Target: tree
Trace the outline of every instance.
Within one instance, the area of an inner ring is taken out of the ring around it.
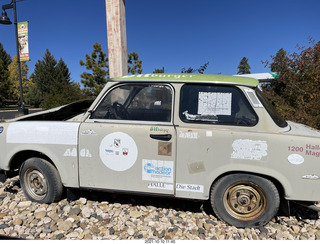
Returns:
[[[53,56],[47,48],[43,60],[40,60],[36,63],[34,72],[31,77],[33,82],[30,85],[30,90],[27,95],[27,100],[31,105],[36,106],[40,106],[46,109],[58,106],[78,100],[83,98],[79,85],[73,82],[71,82],[70,73],[68,68],[64,61],[60,58],[59,63]]]
[[[43,97],[51,91],[51,87],[54,85],[56,78],[57,74],[56,73],[56,68],[57,62],[53,55],[52,55],[48,49],[47,48],[44,56],[42,60],[38,60],[35,66],[34,72],[31,76],[33,81],[36,85],[38,89],[40,89],[42,96]]]
[[[162,69],[157,69],[157,68],[152,72],[155,73],[165,73],[165,70],[163,66]]]
[[[199,69],[195,69],[191,67],[190,67],[186,69],[185,66],[183,69],[182,67],[181,73],[194,73],[199,72],[197,73],[203,74],[209,64],[209,62],[206,63],[198,68]]]
[[[133,53],[128,54],[128,73],[134,74],[139,73],[137,74],[141,74],[143,70],[142,67],[142,62],[143,61],[139,60],[139,55],[135,52],[131,52]]]
[[[251,68],[249,64],[248,63],[248,59],[245,57],[244,56],[241,60],[239,65],[238,66],[238,70],[237,74],[251,74],[250,70]]]
[[[269,67],[272,67],[274,71],[279,71],[279,73],[273,84],[273,90],[265,92],[268,97],[276,106],[278,110],[286,119],[291,120],[308,125],[315,128],[320,129],[320,59],[320,42],[315,43],[311,38],[309,41],[309,48],[302,47],[298,49],[299,51],[289,55],[284,52],[279,50],[275,56],[271,56],[273,62],[269,62]]]
[[[3,100],[8,99],[10,91],[10,85],[9,76],[10,74],[8,70],[8,67],[12,60],[11,61],[11,56],[5,51],[2,44],[0,42],[0,102],[1,104]]]
[[[3,60],[1,58],[0,60],[0,103],[1,105],[3,101],[8,98],[8,94],[10,89],[9,76],[9,72],[6,68]]]
[[[87,53],[85,56],[86,58],[86,62],[80,60],[80,65],[85,66],[87,70],[91,70],[93,73],[83,72],[81,75],[81,82],[84,86],[85,93],[89,96],[97,96],[107,82],[109,75],[108,56],[102,50],[102,45],[96,42],[93,46],[93,51],[90,57]]]
[[[86,67],[86,69],[91,71],[91,73],[85,72],[81,73],[81,83],[85,86],[84,91],[86,95],[94,97],[98,95],[105,85],[109,77],[109,70],[108,59],[107,54],[102,51],[102,45],[96,42],[93,46],[93,51],[91,55],[85,54],[86,61],[80,60],[80,65]],[[139,58],[138,54],[135,52],[131,52],[133,53],[128,54],[128,73],[135,74],[137,73],[140,74],[142,73],[142,62]]]
[[[8,95],[8,99],[12,100],[16,100],[20,103],[20,85],[18,69],[17,55],[15,55],[13,59],[13,60],[8,67],[9,73],[9,79],[10,87]],[[21,72],[21,76],[23,93],[23,97],[25,97],[28,90],[28,85],[29,81],[28,76],[29,68],[25,62],[21,62],[20,64]]]
[[[4,67],[8,67],[9,65],[12,61],[11,56],[5,51],[3,46],[1,42],[0,43],[0,60],[4,61],[3,62]]]

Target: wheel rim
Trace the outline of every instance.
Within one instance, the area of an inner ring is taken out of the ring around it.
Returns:
[[[30,196],[34,199],[36,200],[40,200],[44,199],[48,191],[48,186],[47,181],[44,175],[38,170],[33,168],[34,169],[29,169],[25,171],[24,177],[25,189]]]
[[[266,197],[264,193],[261,188],[255,185],[248,183],[243,184],[238,184],[230,186],[226,191],[224,195],[224,205],[228,213],[233,217],[239,219],[237,220],[242,220],[247,221],[255,219],[261,215],[262,215],[266,208]]]

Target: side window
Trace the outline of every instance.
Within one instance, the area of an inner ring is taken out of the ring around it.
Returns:
[[[194,85],[184,85],[181,90],[180,111],[180,117],[182,121],[192,123],[209,123],[229,125],[250,126],[254,126],[258,122],[258,118],[256,114],[240,89],[236,87],[213,85]]]
[[[127,84],[125,85],[121,85],[115,88],[108,93],[92,114],[90,118],[93,119],[105,119],[128,120],[148,121],[171,122],[172,95],[172,91],[169,86],[160,84]]]

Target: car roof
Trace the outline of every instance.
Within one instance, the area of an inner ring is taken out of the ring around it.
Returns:
[[[128,75],[110,79],[116,81],[142,81],[151,82],[155,81],[159,82],[186,83],[192,83],[201,81],[202,82],[207,83],[230,84],[234,85],[257,86],[259,83],[259,81],[255,79],[246,77],[231,76],[225,75],[201,74],[197,74],[175,73],[157,73],[153,74],[148,74]]]

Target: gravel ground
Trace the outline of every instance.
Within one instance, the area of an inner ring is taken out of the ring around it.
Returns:
[[[269,222],[266,226],[258,228],[238,228],[227,225],[215,217],[210,207],[206,203],[172,199],[126,195],[92,192],[79,192],[77,200],[69,202],[65,199],[57,203],[49,204],[40,204],[29,201],[25,198],[21,189],[18,177],[13,177],[0,184],[0,239],[7,238],[54,240],[128,240],[132,239],[139,240],[238,240],[316,240],[320,239],[320,221],[318,213],[295,205],[291,207],[291,216],[287,217],[280,214]]]

